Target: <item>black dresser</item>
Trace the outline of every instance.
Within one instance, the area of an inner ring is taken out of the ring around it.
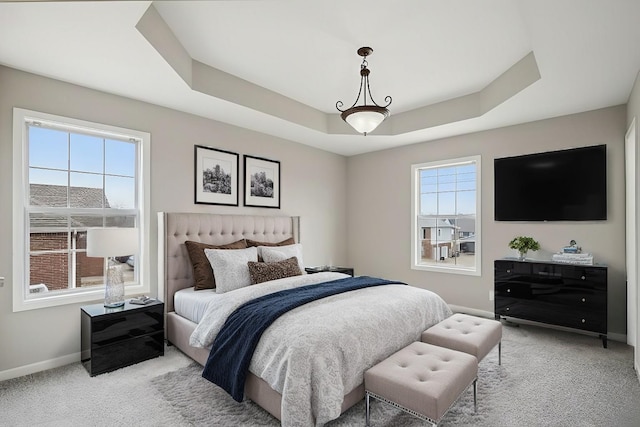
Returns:
[[[127,301],[123,307],[115,308],[105,308],[102,303],[81,307],[81,360],[91,376],[107,372],[159,356],[164,355],[164,322],[163,315],[164,303],[156,301],[143,305],[137,305],[131,304]]]
[[[494,266],[495,294],[495,318],[511,317],[582,330],[598,334],[602,340],[603,346],[607,347],[607,267],[513,260],[495,260]]]

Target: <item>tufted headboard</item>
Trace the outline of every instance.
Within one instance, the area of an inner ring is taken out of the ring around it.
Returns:
[[[173,294],[181,289],[193,286],[192,267],[184,242],[188,240],[219,245],[231,243],[244,238],[260,241],[275,243],[292,237],[299,243],[299,217],[279,216],[233,215],[227,215],[200,213],[173,213],[159,212],[158,217],[158,252],[158,295],[165,303],[166,312],[173,312]]]

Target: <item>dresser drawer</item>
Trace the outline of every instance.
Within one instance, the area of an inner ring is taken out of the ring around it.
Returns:
[[[135,364],[146,360],[164,355],[164,334],[161,330],[160,332],[145,336],[118,342],[114,344],[104,346],[93,350],[91,354],[91,359],[85,362],[87,368],[92,376],[111,371],[123,367]]]
[[[163,319],[162,312],[158,310],[148,310],[146,311],[132,311],[123,313],[119,316],[111,318],[106,318],[94,319],[92,326],[92,344],[101,346],[109,344],[126,338],[139,336],[163,330]]]

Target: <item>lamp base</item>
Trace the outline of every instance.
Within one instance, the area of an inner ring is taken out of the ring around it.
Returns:
[[[123,277],[123,273],[121,268],[121,264],[111,257],[107,261],[105,291],[105,296],[104,307],[113,308],[121,307],[125,304],[124,299],[125,290]]]
[[[123,301],[121,302],[113,303],[109,303],[109,304],[105,302],[104,305],[105,308],[116,308],[124,306],[125,302]]]

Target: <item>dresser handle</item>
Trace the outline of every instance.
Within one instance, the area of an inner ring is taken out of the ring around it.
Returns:
[[[507,306],[506,311],[509,311],[511,309],[508,307]]]
[[[510,289],[507,289],[507,293],[510,293]]]
[[[582,322],[583,324],[587,322],[586,321],[585,319],[582,319]]]
[[[581,279],[584,280],[587,278],[585,276],[581,276]]]
[[[509,269],[507,269],[506,272],[509,273],[512,271]]]
[[[584,298],[582,298],[582,302],[586,302],[586,299]]]

